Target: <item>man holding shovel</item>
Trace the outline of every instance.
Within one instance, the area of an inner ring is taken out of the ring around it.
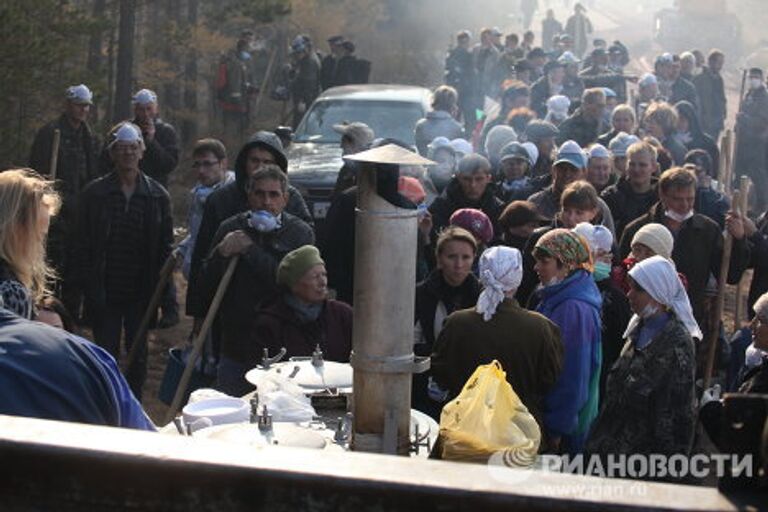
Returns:
[[[30,153],[29,165],[39,173],[57,181],[56,188],[62,199],[62,205],[59,214],[53,219],[49,232],[47,252],[51,263],[56,270],[60,279],[57,294],[71,313],[79,317],[80,303],[80,292],[74,285],[72,277],[73,263],[71,254],[73,235],[72,228],[74,224],[78,195],[87,184],[98,176],[96,155],[100,144],[87,122],[93,100],[93,94],[85,84],[68,87],[65,94],[64,111],[60,117],[44,126],[37,132]]]
[[[285,210],[289,197],[287,176],[276,164],[265,164],[248,177],[246,184],[247,201],[249,210],[232,216],[221,224],[213,239],[209,256],[203,264],[201,279],[205,303],[210,303],[216,289],[224,274],[230,258],[239,257],[231,282],[224,296],[218,313],[221,327],[221,350],[218,368],[218,389],[233,396],[240,396],[251,390],[244,377],[249,365],[248,334],[256,307],[266,299],[277,297],[276,271],[279,263],[287,253],[302,246],[314,244],[314,232],[308,224]]]

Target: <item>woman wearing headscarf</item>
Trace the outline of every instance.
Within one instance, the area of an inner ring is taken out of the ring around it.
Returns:
[[[691,306],[673,263],[661,256],[654,256],[638,263],[629,272],[631,288],[627,298],[634,313],[625,333],[626,344],[619,359],[612,368],[607,378],[606,393],[586,447],[587,452],[605,457],[611,454],[636,454],[689,455],[694,437],[696,416],[695,405],[695,375],[696,367],[694,338],[701,339],[702,334],[694,318]]]
[[[435,341],[442,330],[446,318],[455,311],[472,307],[476,302],[480,292],[480,285],[472,270],[477,252],[477,241],[471,233],[459,226],[450,226],[441,232],[437,240],[435,253],[436,267],[425,280],[417,285],[416,290],[414,341],[414,353],[419,356],[429,356],[432,352]],[[442,401],[431,398],[428,389],[431,371],[413,375],[412,407],[426,413],[435,418],[439,418]]]
[[[549,437],[549,450],[573,454],[580,453],[592,422],[597,415],[599,378],[602,360],[601,347],[601,296],[592,276],[592,258],[586,241],[578,234],[566,229],[558,228],[545,233],[534,246],[533,255],[536,261],[534,268],[543,286],[539,293],[540,301],[536,310],[559,326],[565,351],[563,371],[554,387],[547,396],[544,418],[544,429]]]
[[[352,308],[345,303],[329,298],[325,263],[316,247],[305,245],[286,254],[277,268],[276,280],[281,292],[273,301],[263,304],[256,310],[252,325],[250,351],[251,364],[255,365],[260,361],[265,347],[271,355],[283,348],[287,350],[285,358],[311,356],[318,345],[326,360],[348,362],[352,346],[352,331],[353,315]]]
[[[455,397],[478,366],[498,360],[506,373],[507,380],[539,424],[543,422],[544,398],[556,381],[562,366],[562,346],[557,326],[538,313],[528,311],[521,307],[513,297],[522,279],[522,257],[517,249],[506,247],[494,247],[485,251],[480,258],[480,281],[484,288],[474,308],[458,311],[449,316],[436,342],[432,357],[432,372],[437,385],[446,391],[449,398]]]

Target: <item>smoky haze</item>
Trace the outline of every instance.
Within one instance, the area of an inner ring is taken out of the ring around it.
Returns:
[[[610,41],[618,39],[627,45],[634,59],[631,67],[637,72],[648,71],[655,55],[664,51],[679,52],[696,48],[706,53],[712,48],[722,48],[729,57],[727,66],[733,70],[750,64],[768,68],[768,55],[763,56],[758,48],[768,45],[763,29],[768,23],[768,3],[762,0],[587,0],[582,2],[594,26],[592,37],[600,37]],[[420,0],[409,2],[389,0],[390,16],[358,32],[351,23],[338,27],[357,42],[358,54],[374,61],[373,81],[410,83],[431,86],[441,83],[445,52],[453,44],[456,31],[467,29],[472,32],[474,45],[482,28],[497,26],[504,34],[524,32],[519,0],[491,0],[468,2],[464,0]],[[573,10],[574,0],[538,0],[539,8],[530,27],[536,35],[536,44],[541,45],[541,21],[547,8],[553,9],[558,20],[564,25]]]

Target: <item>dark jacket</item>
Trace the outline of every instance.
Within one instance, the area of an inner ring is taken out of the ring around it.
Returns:
[[[319,60],[315,54],[310,54],[300,60],[296,66],[290,82],[290,88],[294,104],[304,103],[307,110],[320,92],[320,64]]]
[[[693,105],[686,101],[681,101],[674,106],[680,116],[685,117],[689,125],[689,131],[690,141],[685,142],[686,149],[689,151],[699,149],[706,151],[712,159],[713,165],[712,173],[714,177],[719,176],[719,170],[720,152],[717,143],[708,135],[703,132],[699,121],[699,117]],[[678,161],[678,166],[682,163]]]
[[[439,303],[445,308],[445,312],[448,316],[455,311],[473,307],[476,303],[481,290],[479,282],[473,274],[469,274],[464,283],[457,287],[450,286],[442,277],[442,272],[436,269],[431,272],[427,278],[416,286],[416,301],[415,322],[420,325],[422,340],[417,340],[413,350],[419,355],[429,355],[432,351],[432,347],[436,339],[435,326],[435,318]]]
[[[139,163],[139,167],[142,172],[152,178],[167,189],[170,173],[177,167],[179,158],[179,139],[174,127],[159,119],[154,120],[155,128],[155,134],[153,140],[149,141],[145,139],[146,149],[142,158]],[[114,166],[110,156],[108,148],[105,144],[99,159],[100,173],[105,174],[113,170]],[[130,122],[136,123],[135,119]]]
[[[615,128],[611,128],[610,131],[603,134],[598,137],[597,142],[607,148],[612,140],[617,136],[619,132]]]
[[[635,349],[633,344],[628,346],[607,377],[606,394],[586,447],[587,452],[605,457],[611,454],[647,454],[656,453],[670,456],[676,454],[688,455],[693,442],[696,419],[694,382],[696,365],[694,344],[688,330],[672,315],[668,322],[652,341],[642,349]]]
[[[563,33],[563,27],[561,23],[554,18],[546,18],[542,20],[542,46],[545,51],[551,51],[554,36]]]
[[[594,66],[590,66],[582,71],[579,76],[581,77],[586,88],[609,88],[615,92],[619,103],[625,102],[627,98],[626,89],[626,79],[622,74],[614,72],[608,69],[601,69]]]
[[[240,257],[218,313],[221,327],[221,354],[241,364],[247,364],[251,362],[250,340],[242,334],[250,332],[253,316],[258,306],[268,300],[274,299],[279,293],[275,278],[278,265],[287,253],[302,246],[314,243],[314,235],[311,227],[303,221],[287,212],[282,212],[282,226],[272,233],[260,233],[249,226],[247,211],[231,217],[221,224],[215,235],[211,244],[212,249],[209,256],[205,261],[201,276],[203,311],[207,309],[229,262],[215,250],[226,234],[238,230],[244,231],[254,242],[250,249]]]
[[[353,305],[354,295],[355,241],[355,224],[357,200],[357,186],[353,186],[340,194],[333,201],[327,213],[324,225],[324,230],[321,234],[319,246],[325,260],[328,274],[328,286],[336,290],[337,299]],[[380,168],[377,174],[377,194],[397,207],[414,210],[416,206],[398,192],[399,167],[393,166],[388,172]]]
[[[415,323],[417,327],[414,340],[414,353],[418,356],[431,356],[435,341],[443,327],[448,316],[456,311],[474,307],[480,292],[480,285],[476,278],[473,274],[469,274],[466,280],[458,287],[453,287],[447,284],[443,278],[441,271],[436,269],[432,271],[426,279],[417,285],[416,290],[415,317]],[[414,374],[412,385],[412,407],[431,416],[438,421],[443,404],[429,397],[428,388],[428,383],[432,375],[432,370],[419,374]]]
[[[694,86],[691,82],[681,77],[680,77],[672,84],[671,91],[671,96],[667,101],[672,105],[676,104],[680,101],[687,101],[692,104],[694,108],[698,111],[700,105],[698,95]]]
[[[624,344],[624,333],[632,314],[627,298],[623,291],[616,286],[611,279],[607,278],[596,283],[602,298],[601,318],[602,322],[601,338],[602,344],[602,362],[600,380],[600,396],[603,397],[608,373],[619,357]]]
[[[200,225],[191,260],[186,302],[186,315],[202,318],[207,310],[203,305],[198,284],[202,262],[208,255],[212,246],[212,240],[222,222],[236,214],[249,210],[245,188],[247,179],[246,170],[246,159],[250,150],[255,147],[262,147],[271,151],[275,155],[277,164],[283,169],[287,169],[287,160],[278,141],[262,139],[257,135],[244,145],[237,157],[235,164],[235,181],[217,189],[206,200]],[[312,217],[301,194],[293,186],[288,185],[289,196],[285,211],[312,225]]]
[[[79,199],[79,203],[75,249],[75,278],[85,296],[85,304],[92,318],[98,317],[106,302],[105,280],[107,248],[112,223],[110,197],[110,191],[119,186],[118,175],[114,171],[91,182],[83,191]],[[144,215],[144,255],[142,281],[139,285],[140,295],[144,304],[148,302],[157,282],[160,270],[171,251],[173,240],[173,226],[169,194],[161,185],[151,178],[140,173],[137,186],[143,186],[148,195],[147,210]]]
[[[578,102],[580,103],[585,87],[585,82],[578,76],[572,76],[566,75],[563,80],[563,89],[560,94],[567,97],[571,100],[571,105]]]
[[[293,357],[302,357],[311,356],[316,346],[320,346],[325,360],[341,362],[348,362],[352,347],[352,325],[353,315],[351,306],[337,300],[327,300],[323,303],[321,315],[314,321],[302,322],[294,311],[281,296],[276,301],[257,310],[251,332],[251,343],[248,348],[248,364],[254,366],[262,359],[263,349],[267,348],[270,354],[274,354],[284,347],[287,351],[284,360]]]
[[[476,76],[472,53],[468,50],[460,47],[456,47],[448,52],[445,63],[445,83],[455,88],[459,94],[459,104],[463,106],[473,105],[475,102],[475,85]]]
[[[97,165],[97,155],[99,143],[91,129],[86,123],[82,123],[79,129],[74,130],[64,114],[57,119],[42,127],[36,134],[30,153],[29,166],[45,177],[50,175],[50,163],[55,129],[59,129],[61,134],[56,171],[57,189],[62,195],[63,202],[60,214],[73,221],[76,208],[76,202],[78,195],[88,183],[99,176]]]
[[[740,113],[736,123],[737,141],[735,168],[741,170],[745,174],[754,175],[755,173],[766,174],[766,145],[768,141],[768,89],[764,86],[754,90],[750,90],[746,95],[741,106]]]
[[[533,83],[530,90],[530,108],[536,112],[538,116],[542,119],[546,116],[547,110],[546,102],[552,95],[550,91],[550,84],[547,76],[545,75]]]
[[[450,216],[457,210],[464,208],[474,208],[482,210],[489,218],[494,228],[495,237],[500,235],[498,220],[504,208],[504,204],[495,194],[495,187],[490,183],[477,203],[466,198],[457,179],[453,178],[440,196],[433,201],[429,208],[433,222],[432,240],[436,240],[437,236],[441,230],[450,224]]]
[[[688,283],[688,294],[696,320],[701,325],[709,325],[705,313],[705,290],[711,273],[715,278],[719,277],[723,245],[722,231],[717,224],[706,216],[696,213],[693,217],[685,221],[676,235],[672,257],[678,271],[686,276]],[[645,214],[627,225],[621,238],[619,256],[622,260],[628,256],[631,250],[631,240],[640,228],[646,224],[653,222],[666,225],[664,209],[661,203],[657,203]],[[749,261],[750,250],[746,240],[734,240],[727,283],[732,284],[737,283]]]
[[[725,229],[725,217],[730,208],[730,202],[727,196],[710,187],[697,187],[694,210],[708,217],[717,223],[721,229]]]
[[[672,134],[660,140],[663,148],[672,159],[671,166],[682,166],[684,162],[688,149],[685,145],[678,141]],[[665,170],[662,165],[662,172]]]
[[[621,177],[617,183],[606,188],[600,195],[610,209],[614,220],[616,231],[616,237],[619,241],[625,228],[629,223],[645,214],[658,201],[657,186],[657,179],[652,178],[652,188],[647,192],[641,194],[635,193],[626,177]]]
[[[700,74],[696,75],[693,82],[697,92],[700,102],[701,123],[703,131],[715,139],[724,127],[724,121],[726,116],[727,102],[724,90],[724,84],[722,76],[718,73],[714,73],[711,69],[705,66]]]
[[[580,107],[558,127],[560,132],[557,138],[558,146],[568,140],[573,140],[578,143],[581,147],[586,147],[597,140],[599,133],[600,125],[600,121],[587,119]]]
[[[139,165],[141,170],[167,188],[170,173],[176,168],[179,158],[179,140],[176,132],[173,126],[158,119],[155,122],[155,135],[152,141],[146,142],[146,150]]]
[[[332,54],[324,57],[321,62],[320,77],[321,88],[324,90],[338,85],[336,82],[336,70],[338,65],[339,59]]]
[[[432,356],[432,369],[434,377],[441,388],[448,390],[450,399],[459,394],[467,380],[479,365],[491,363],[494,359],[499,361],[511,386],[540,425],[542,421],[544,408],[544,398],[556,382],[563,366],[564,354],[558,327],[541,314],[525,310],[515,300],[505,299],[498,307],[493,317],[487,322],[473,309],[465,309],[450,315],[436,342]]]

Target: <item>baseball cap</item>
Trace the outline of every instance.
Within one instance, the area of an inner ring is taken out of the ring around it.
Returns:
[[[350,123],[333,125],[333,130],[342,135],[351,138],[357,145],[364,146],[370,145],[373,141],[375,136],[373,131],[367,124],[360,122],[354,122]]]
[[[529,163],[530,163],[530,156],[528,152],[524,146],[518,142],[510,142],[502,148],[499,157],[499,162],[503,162],[510,159],[521,159]]]
[[[586,156],[580,146],[574,140],[568,140],[562,144],[558,150],[557,158],[553,165],[556,166],[562,163],[566,163],[572,165],[577,168],[582,169],[586,167]]]
[[[550,137],[556,137],[559,133],[559,129],[553,124],[547,121],[537,120],[533,120],[527,125],[525,135],[528,140],[534,142]]]

